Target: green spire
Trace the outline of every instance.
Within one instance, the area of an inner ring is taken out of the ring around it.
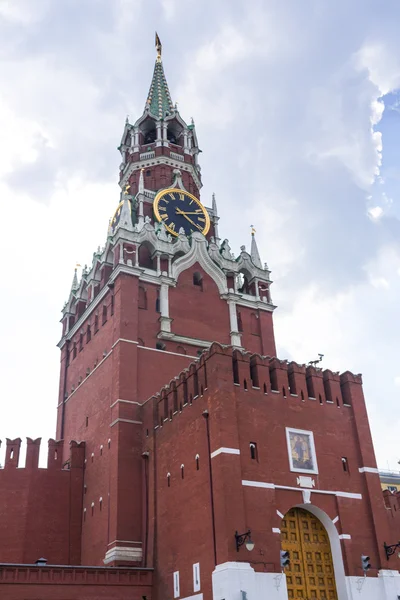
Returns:
[[[162,63],[161,56],[162,48],[160,40],[156,32],[156,41],[157,57],[152,80],[148,96],[146,103],[146,107],[154,117],[159,119],[164,118],[168,114],[174,113],[174,107],[171,98]]]

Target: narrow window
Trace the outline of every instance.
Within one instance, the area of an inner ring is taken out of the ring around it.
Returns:
[[[232,366],[234,383],[237,384],[239,384],[239,369],[237,357],[235,354],[232,359]]]
[[[94,502],[92,502],[91,507],[91,514],[93,517],[94,513]]]
[[[81,333],[79,339],[79,351],[80,353],[83,349],[83,333]]]
[[[91,456],[91,461],[93,464],[94,460],[94,453],[92,453]]]
[[[98,316],[96,313],[94,323],[94,333],[96,334],[98,332],[99,328]]]
[[[167,473],[167,485],[169,489],[170,486],[170,473]]]
[[[58,458],[58,451],[59,450],[55,449],[54,456],[54,460],[57,460]]]
[[[103,452],[103,445],[101,445],[100,448],[100,456],[102,456]]]
[[[340,398],[336,397],[336,401],[337,407],[340,407],[339,399]]]
[[[11,460],[12,460],[14,456],[14,452],[13,448],[12,447],[10,451],[10,455],[9,455]]]
[[[73,347],[73,359],[75,359],[77,355],[77,351],[76,342],[74,342]]]
[[[160,313],[161,312],[160,307],[160,298],[159,294],[160,294],[159,290],[157,290],[157,294],[155,306],[156,312]]]
[[[265,382],[263,385],[263,390],[264,394],[267,394],[267,386]]]
[[[250,451],[251,459],[254,460],[258,460],[257,448],[257,444],[253,442],[251,442],[250,445]]]
[[[146,176],[148,177],[151,176],[151,170],[147,170],[146,172]]]
[[[84,508],[83,515],[83,519],[85,523],[86,520],[86,508]]]
[[[86,425],[86,427],[88,427],[89,419],[88,415],[87,417],[86,415],[86,421],[85,419]]]
[[[182,463],[181,468],[181,478],[184,479],[184,466]]]
[[[320,393],[319,395],[319,403],[322,404],[323,404],[322,398]]]
[[[86,337],[86,343],[89,343],[91,340],[91,330],[90,325],[87,326]]]
[[[102,312],[102,324],[104,325],[107,321],[107,306],[105,305],[103,305]]]
[[[304,394],[302,390],[301,391],[301,400],[304,401]]]
[[[108,449],[110,449],[111,445],[111,439],[108,439]]]
[[[245,378],[243,384],[244,382],[244,389],[246,392],[248,388],[247,387],[247,381]]]
[[[114,314],[114,295],[111,295],[111,303],[110,308],[111,316],[115,315]]]
[[[102,511],[102,497],[100,497],[99,500],[99,510]]]
[[[346,457],[343,457],[341,458],[343,470],[344,472],[348,472],[349,471],[348,466],[348,462]]]
[[[286,390],[284,386],[282,390],[283,396],[284,398],[288,397],[286,395]]]
[[[173,397],[173,409],[175,413],[178,409],[178,396],[176,388],[173,388],[173,393],[172,391]]]
[[[195,272],[193,275],[193,285],[199,287],[202,291],[203,289],[203,283],[201,274],[199,272]]]
[[[196,454],[195,461],[196,459],[196,469],[198,472],[199,468],[199,454]]]

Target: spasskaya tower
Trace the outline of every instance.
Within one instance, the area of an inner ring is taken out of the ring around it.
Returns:
[[[171,98],[163,68],[160,39],[156,36],[157,56],[150,88],[143,113],[134,124],[126,121],[119,149],[122,157],[119,182],[121,191],[114,214],[110,220],[105,245],[94,253],[92,265],[83,267],[80,281],[75,273],[69,297],[63,309],[61,348],[61,370],[57,428],[57,439],[86,440],[86,456],[84,483],[84,525],[82,531],[81,564],[148,565],[152,551],[147,531],[144,501],[142,448],[149,430],[143,426],[143,407],[156,392],[201,355],[214,341],[262,355],[275,356],[269,269],[262,265],[253,232],[250,253],[243,245],[238,256],[233,255],[227,239],[220,239],[216,199],[213,194],[209,208],[200,200],[201,170],[198,161],[199,149],[195,125],[184,121]]]

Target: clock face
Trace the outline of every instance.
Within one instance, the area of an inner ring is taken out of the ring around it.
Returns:
[[[177,237],[180,229],[183,228],[186,235],[191,235],[194,231],[199,231],[205,236],[210,227],[210,221],[209,216],[206,210],[197,198],[191,194],[180,189],[171,188],[159,191],[154,201],[154,212],[158,221],[163,222],[168,232]]]

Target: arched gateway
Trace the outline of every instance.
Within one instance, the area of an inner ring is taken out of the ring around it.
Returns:
[[[327,532],[320,520],[313,514],[301,508],[293,508],[283,517],[281,525],[281,535],[282,549],[290,552],[290,566],[285,569],[289,599],[295,599],[309,600],[318,599],[337,600],[336,584],[330,544]]]

